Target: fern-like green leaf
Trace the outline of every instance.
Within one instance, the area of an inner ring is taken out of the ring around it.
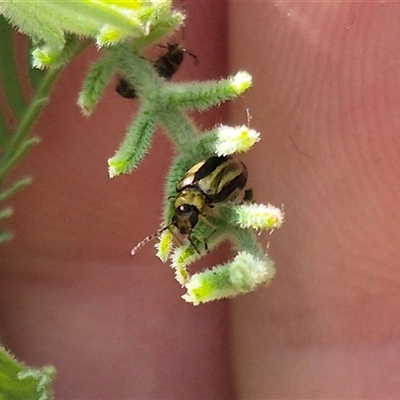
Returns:
[[[5,200],[14,195],[18,192],[23,188],[31,183],[32,179],[29,177],[24,177],[16,182],[10,187],[9,188],[4,190],[0,190],[0,202]]]
[[[3,242],[11,241],[9,240],[13,239],[13,234],[11,232],[7,231],[1,231],[0,234],[0,244],[5,243]],[[2,399],[1,396],[0,398]]]

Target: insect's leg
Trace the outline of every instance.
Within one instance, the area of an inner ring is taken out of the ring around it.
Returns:
[[[192,240],[190,235],[189,234],[188,239],[191,245],[197,253],[198,254],[200,255],[200,251],[199,250]]]
[[[243,201],[246,202],[253,202],[254,195],[253,190],[252,188],[244,190],[244,194]]]
[[[200,217],[201,221],[207,225],[212,228],[212,229],[211,233],[207,235],[207,236],[204,240],[205,251],[208,252],[208,243],[207,243],[210,238],[216,231],[217,230],[214,224],[213,224],[209,221],[205,217],[200,215]]]

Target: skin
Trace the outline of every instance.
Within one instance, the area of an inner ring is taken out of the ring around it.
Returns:
[[[400,145],[399,78],[398,48],[400,7],[396,3],[332,2],[322,3],[298,2],[256,2],[246,11],[244,2],[231,2],[232,50],[230,57],[232,69],[245,68],[253,73],[255,85],[245,99],[253,117],[252,125],[263,132],[263,138],[246,160],[258,200],[284,206],[286,217],[284,227],[271,237],[270,253],[277,266],[277,276],[269,288],[233,301],[232,316],[234,378],[238,399],[291,398],[398,398],[400,390],[399,325],[400,300],[399,235],[400,209],[398,205],[400,172],[399,157]],[[242,108],[238,101],[231,112],[239,122]]]
[[[96,54],[94,48],[86,52],[63,73],[52,100],[35,129],[43,142],[29,154],[18,172],[31,174],[36,182],[14,199],[15,215],[10,223],[17,238],[2,247],[0,318],[2,341],[21,359],[32,365],[53,364],[58,368],[57,399],[137,399],[396,398],[400,392],[399,371],[399,260],[398,153],[399,98],[398,49],[400,8],[394,3],[359,3],[229,2],[229,21],[225,2],[187,2],[189,20],[185,35],[186,46],[200,58],[199,66],[186,59],[178,78],[208,79],[226,75],[228,62],[230,73],[244,68],[254,76],[254,88],[230,106],[231,121],[236,124],[246,123],[245,108],[250,107],[252,127],[262,132],[262,141],[241,159],[246,163],[257,201],[285,206],[286,222],[272,237],[262,237],[277,265],[277,276],[269,287],[229,302],[223,301],[195,308],[180,300],[181,291],[170,269],[155,260],[151,244],[132,259],[128,251],[142,238],[158,227],[164,173],[170,162],[173,150],[164,136],[158,135],[147,157],[134,175],[108,180],[106,161],[114,152],[133,113],[134,103],[116,96],[111,86],[95,115],[84,120],[74,103],[86,68]],[[196,120],[207,126],[227,121],[224,107]],[[211,254],[203,266],[217,263],[230,256],[225,249],[219,254]],[[229,55],[225,54],[226,26],[230,26]]]

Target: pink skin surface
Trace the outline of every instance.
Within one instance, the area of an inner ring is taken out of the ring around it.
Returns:
[[[254,88],[230,106],[231,123],[242,124],[246,121],[244,109],[250,107],[252,127],[262,132],[262,141],[241,159],[246,162],[257,201],[285,206],[286,222],[272,237],[261,237],[276,263],[278,273],[270,287],[228,302],[223,301],[194,308],[180,300],[181,291],[170,269],[155,259],[152,244],[132,258],[128,252],[138,241],[158,228],[164,175],[170,163],[174,148],[160,132],[148,155],[134,174],[108,180],[106,161],[115,151],[136,108],[135,103],[116,96],[111,85],[97,111],[87,120],[74,104],[88,64],[97,56],[94,48],[89,49],[71,64],[60,79],[51,101],[34,130],[43,140],[28,156],[17,173],[33,175],[34,183],[14,199],[15,214],[10,224],[17,237],[2,247],[0,307],[1,339],[19,358],[32,365],[53,364],[59,369],[56,385],[57,399],[138,399],[397,398],[400,392],[399,301],[400,258],[399,231],[400,134],[400,92],[399,88],[400,8],[397,3],[187,2],[188,24],[185,33],[185,46],[199,57],[198,66],[188,57],[176,79],[213,79],[244,68],[254,76]],[[207,127],[227,121],[224,107],[198,117],[197,121]],[[212,265],[230,256],[223,253],[210,255],[202,266]]]
[[[251,174],[257,200],[285,206],[286,224],[272,236],[269,251],[277,266],[277,275],[271,286],[233,301],[232,318],[234,381],[240,399],[291,398],[341,399],[350,398],[399,398],[400,388],[400,322],[400,209],[399,205],[400,159],[400,38],[400,7],[398,3],[336,2],[253,2],[251,6],[242,2],[230,2],[230,69],[245,68],[254,75],[254,87],[245,98],[253,116],[252,124],[263,133],[263,139],[245,159]],[[236,102],[232,111],[235,121],[239,121],[242,110],[241,102]]]

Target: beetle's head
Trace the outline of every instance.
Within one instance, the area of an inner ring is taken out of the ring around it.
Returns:
[[[198,222],[199,216],[199,211],[194,205],[188,204],[181,204],[175,209],[175,213],[172,219],[172,223],[178,230],[182,235],[189,235]]]

